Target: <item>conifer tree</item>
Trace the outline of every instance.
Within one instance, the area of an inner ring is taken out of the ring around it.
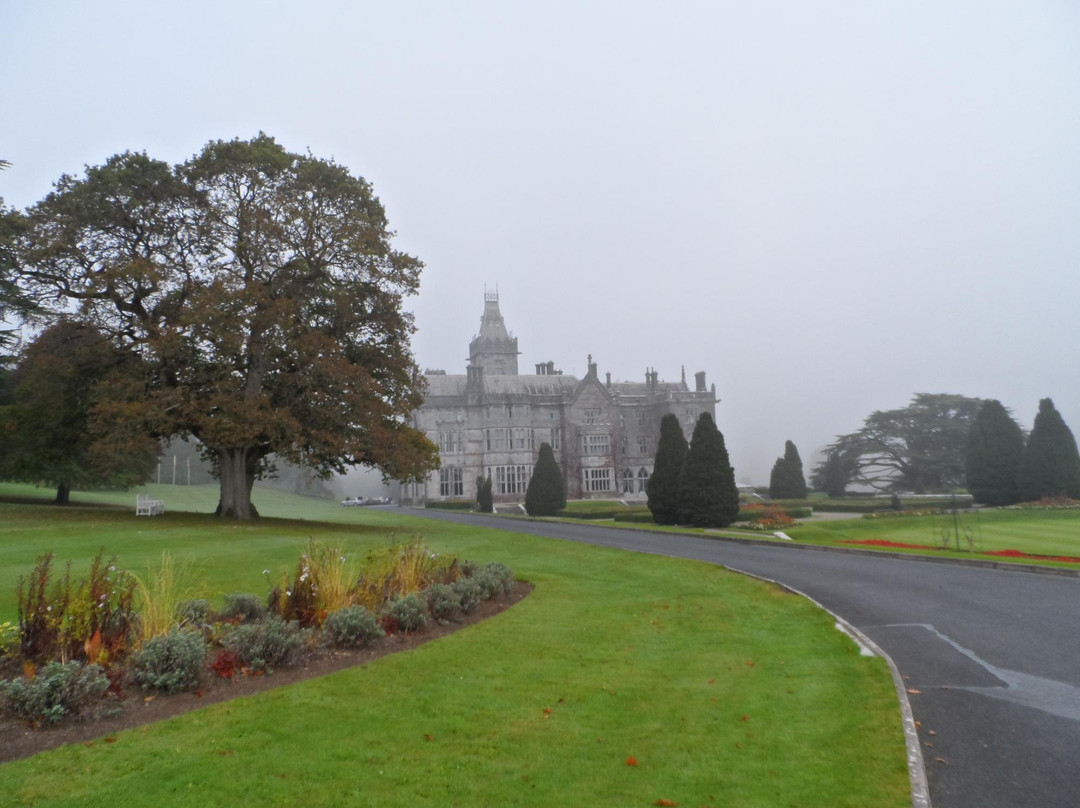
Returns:
[[[538,458],[526,491],[525,506],[527,513],[531,516],[553,516],[566,507],[565,485],[562,474],[556,461],[551,446],[544,441],[540,446]]]
[[[801,460],[797,449],[791,440],[787,440],[785,446],[785,454],[783,458],[778,458],[774,465],[770,478],[770,498],[775,499],[805,499],[807,495],[807,488]]]
[[[722,435],[708,412],[701,414],[695,427],[680,479],[678,499],[679,519],[680,523],[698,527],[723,527],[730,524],[737,518],[739,509],[738,492],[733,471]]]
[[[1054,496],[1066,496],[1072,498],[1080,498],[1080,456],[1073,433],[1065,423],[1049,398],[1040,400],[1039,410],[1022,456],[1018,474],[1018,493],[1022,500],[1031,501]]]
[[[845,496],[847,480],[845,473],[842,455],[838,452],[831,452],[827,458],[824,476],[824,482],[826,495],[831,498],[839,498]]]
[[[678,499],[679,483],[683,466],[688,450],[688,445],[676,415],[669,413],[662,417],[660,425],[660,435],[654,460],[653,472],[646,487],[648,505],[655,523],[665,525],[673,525],[679,523]]]
[[[1017,479],[1024,448],[1024,439],[1022,430],[999,401],[990,399],[984,401],[969,430],[966,457],[966,473],[967,487],[976,502],[992,506],[1008,505],[1020,501],[1017,485]]]
[[[488,477],[479,477],[477,485],[477,510],[482,513],[493,513],[493,502],[492,481],[489,475]]]

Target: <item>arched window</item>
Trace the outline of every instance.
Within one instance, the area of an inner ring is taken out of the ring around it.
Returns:
[[[634,493],[634,476],[631,469],[626,469],[623,474],[623,484],[622,489],[624,493],[630,494]]]
[[[648,481],[650,475],[646,468],[642,467],[639,471],[637,477],[637,489],[639,493],[645,493]]]

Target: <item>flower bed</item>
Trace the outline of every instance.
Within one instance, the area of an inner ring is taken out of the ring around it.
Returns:
[[[416,634],[430,623],[442,627],[476,610],[478,603],[504,599],[518,586],[509,567],[497,563],[481,565],[438,556],[414,541],[369,556],[365,565],[354,569],[339,549],[310,546],[291,577],[286,575],[263,602],[252,594],[227,595],[220,611],[211,611],[205,601],[178,600],[176,591],[135,583],[135,577],[98,554],[88,580],[75,584],[68,569],[61,577],[53,574],[51,553],[41,557],[31,574],[19,582],[19,627],[4,626],[0,636],[0,713],[34,727],[112,712],[132,691],[145,693],[147,701],[161,695],[192,691],[200,696],[213,681],[268,675],[344,649],[365,649],[387,636]],[[144,636],[139,630],[152,623],[140,614],[161,614],[168,603],[171,620],[154,622],[155,632]],[[138,588],[142,602],[131,594]]]

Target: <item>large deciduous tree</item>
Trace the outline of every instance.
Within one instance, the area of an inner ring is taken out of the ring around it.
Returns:
[[[739,510],[739,497],[733,469],[730,463],[723,436],[716,426],[710,414],[704,411],[699,417],[693,433],[680,480],[678,499],[679,517],[680,523],[698,527],[725,527],[736,520]]]
[[[828,454],[839,453],[847,478],[844,484],[861,484],[880,491],[923,493],[949,492],[965,485],[965,465],[967,433],[981,405],[981,400],[952,394],[916,394],[906,408],[871,413],[859,431],[839,437],[827,450]],[[824,464],[820,464],[815,474],[815,484],[823,480]]]
[[[792,441],[788,440],[785,444],[785,453],[783,457],[776,460],[770,475],[770,497],[774,499],[805,499],[807,495],[807,487],[802,462],[797,449]]]
[[[977,502],[993,506],[1008,505],[1020,501],[1017,486],[1017,476],[1024,447],[1023,432],[1004,406],[997,400],[990,399],[984,401],[969,429],[966,454],[966,473],[968,490]]]
[[[13,403],[0,412],[0,476],[7,479],[54,486],[57,504],[68,504],[71,489],[93,487],[126,487],[144,482],[153,474],[158,459],[158,444],[128,423],[92,423],[91,414],[110,381],[138,372],[137,359],[130,353],[120,352],[95,330],[63,319],[40,334],[36,340],[24,349],[14,377]]]
[[[80,178],[62,176],[53,193],[28,211],[29,231],[19,247],[20,275],[30,290],[54,297],[59,308],[77,304],[77,317],[96,327],[116,345],[139,355],[150,369],[142,381],[114,394],[113,406],[157,436],[195,436],[207,448],[220,476],[219,515],[241,519],[256,515],[250,499],[252,484],[267,471],[271,454],[326,477],[356,463],[372,466],[397,479],[416,479],[437,465],[437,448],[406,419],[423,401],[423,381],[411,355],[412,316],[402,310],[403,298],[418,291],[421,262],[392,248],[385,212],[368,183],[334,162],[289,152],[262,133],[249,141],[214,141],[184,164],[173,167],[142,154],[118,154]]]
[[[646,488],[648,506],[655,523],[665,525],[673,525],[679,522],[678,498],[679,484],[686,455],[688,451],[688,445],[677,416],[669,413],[663,416],[660,423],[660,432],[652,475],[649,477]]]
[[[566,507],[566,490],[562,474],[556,461],[550,444],[543,442],[540,446],[537,460],[526,491],[525,506],[527,513],[532,516],[553,516]]]
[[[1025,501],[1039,500],[1044,497],[1064,496],[1075,499],[1080,498],[1080,457],[1074,436],[1049,397],[1040,401],[1039,409],[1019,464],[1017,483],[1019,497]]]

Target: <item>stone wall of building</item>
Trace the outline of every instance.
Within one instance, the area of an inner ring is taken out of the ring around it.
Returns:
[[[535,375],[517,374],[518,339],[510,337],[499,310],[497,294],[486,293],[480,333],[470,344],[470,363],[463,375],[427,370],[428,394],[424,405],[414,415],[414,425],[439,445],[442,467],[422,483],[402,486],[402,502],[417,505],[432,500],[475,500],[479,478],[491,475],[495,502],[522,502],[541,442],[549,442],[566,481],[568,498],[644,498],[659,435],[659,421],[665,413],[676,413],[688,440],[701,411],[715,416],[715,386],[706,390],[704,373],[696,374],[694,390],[688,388],[685,377],[678,383],[661,382],[655,370],[647,370],[644,382],[612,382],[608,373],[602,381],[590,355],[587,374],[581,379],[557,371],[552,362],[537,365]]]

